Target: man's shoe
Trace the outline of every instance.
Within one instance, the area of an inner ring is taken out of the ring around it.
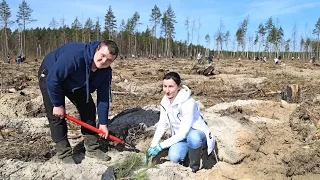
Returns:
[[[98,141],[98,137],[94,135],[85,135],[84,142],[84,144],[86,151],[85,155],[89,157],[99,159],[97,160],[108,161],[112,158],[105,153],[99,149],[99,145],[100,146]]]
[[[68,140],[69,139],[64,139],[56,143],[56,145],[55,145],[57,153],[56,153],[58,158],[62,160],[63,163],[70,164],[75,164],[73,157],[72,149]]]

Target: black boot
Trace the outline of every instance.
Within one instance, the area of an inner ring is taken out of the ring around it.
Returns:
[[[97,160],[108,161],[112,158],[105,153],[99,149],[100,143],[99,145],[98,138],[96,135],[85,135],[84,142],[84,146],[86,150],[86,154],[85,155],[89,157],[99,159]]]
[[[179,164],[183,165],[185,167],[189,167],[190,162],[188,154],[188,152],[185,157],[183,162],[179,162]]]
[[[208,156],[207,147],[203,150],[202,161],[202,167],[205,169],[211,169],[218,161],[218,152],[217,143],[215,143],[215,146],[213,151],[212,151]]]
[[[193,149],[189,148],[188,155],[189,153],[190,167],[194,173],[198,171],[200,167],[200,161],[202,149],[202,147],[201,147],[197,149]]]
[[[56,145],[55,145],[57,153],[56,153],[58,158],[62,160],[63,163],[70,164],[75,164],[73,157],[72,150],[72,149],[68,140],[69,139],[64,139],[56,143]]]

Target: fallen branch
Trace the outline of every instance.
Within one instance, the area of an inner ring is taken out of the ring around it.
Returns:
[[[280,94],[282,92],[280,91],[273,91],[265,93],[265,95],[269,95]]]
[[[138,93],[134,92],[127,92],[115,91],[110,92],[115,95],[129,95],[127,94],[140,95]]]
[[[123,92],[117,91],[113,91],[110,93],[115,94],[121,95],[126,94],[131,94],[128,92]]]
[[[217,97],[223,100],[225,100],[221,97],[232,97],[247,96],[258,93],[258,92],[262,92],[264,97],[270,95],[279,94],[282,92],[280,91],[273,91],[265,93],[264,91],[260,89],[261,90],[256,90],[244,93],[239,93],[235,94],[235,93],[222,94],[216,93],[219,95],[214,95],[210,97]]]
[[[5,139],[5,138],[2,132],[2,126],[0,129],[0,139]]]

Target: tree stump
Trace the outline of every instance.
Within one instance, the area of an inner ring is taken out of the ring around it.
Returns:
[[[300,99],[300,93],[301,95],[299,85],[295,84],[290,84],[292,85],[288,85],[282,86],[281,91],[281,99],[284,100],[289,103],[299,103]]]
[[[199,65],[196,65],[190,70],[194,71],[195,75],[196,74],[207,76],[211,76],[215,75],[214,70],[215,70],[213,65],[209,65],[203,66]]]

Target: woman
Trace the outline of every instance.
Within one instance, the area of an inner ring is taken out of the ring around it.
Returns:
[[[163,79],[163,86],[164,96],[161,102],[160,118],[150,147],[148,150],[148,157],[155,156],[163,149],[169,148],[168,156],[170,161],[177,163],[183,163],[185,160],[188,153],[192,172],[197,172],[200,167],[200,160],[203,148],[207,150],[202,154],[207,160],[215,145],[215,141],[208,127],[202,118],[198,105],[192,97],[190,89],[187,86],[181,85],[181,79],[178,73],[174,72],[168,72]],[[160,143],[160,141],[167,128],[170,128],[171,132],[171,137]],[[207,162],[203,162],[203,168],[210,168]]]

